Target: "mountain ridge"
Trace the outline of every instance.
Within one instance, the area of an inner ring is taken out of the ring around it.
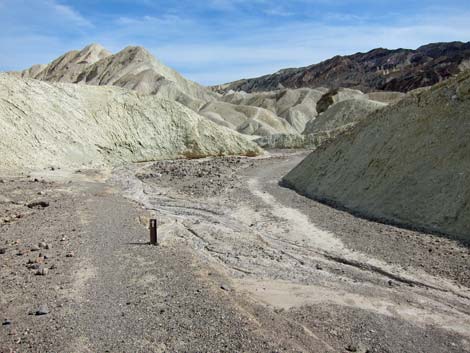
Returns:
[[[215,91],[221,93],[232,91],[256,92],[276,90],[284,88],[309,88],[326,87],[332,89],[336,89],[341,87],[358,89],[365,92],[375,91],[377,90],[407,92],[417,88],[430,86],[457,74],[470,65],[470,42],[445,42],[431,43],[420,46],[416,50],[403,48],[395,49],[376,48],[364,53],[360,52],[354,54],[342,56],[338,55],[319,63],[303,67],[282,69],[273,74],[266,75],[255,78],[243,79],[228,83],[210,87]]]
[[[157,59],[146,49],[140,46],[128,46],[117,53],[113,54],[100,45],[93,43],[80,50],[72,50],[45,65],[34,65],[28,69],[11,73],[22,78],[31,78],[49,82],[76,83],[101,86],[106,84],[135,90],[141,93],[159,95],[164,98],[173,99],[191,108],[201,106],[203,101],[213,101],[217,95],[205,87],[185,78],[176,71],[165,65]]]

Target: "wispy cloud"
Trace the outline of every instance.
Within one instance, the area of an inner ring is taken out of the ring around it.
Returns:
[[[0,0],[0,44],[3,49],[0,55],[0,69],[20,69],[35,63],[50,61],[65,51],[80,48],[91,42],[98,42],[111,50],[116,51],[128,45],[141,45],[146,47],[165,63],[175,68],[192,79],[205,84],[213,84],[270,73],[282,68],[309,65],[338,54],[347,54],[379,47],[397,48],[402,47],[414,48],[430,42],[458,40],[467,41],[470,37],[468,22],[470,11],[465,1],[448,1],[445,5],[437,0],[397,0],[393,2],[366,0],[293,0],[281,2],[270,0],[210,0],[204,3],[185,0],[105,0],[98,2],[91,0]]]
[[[79,26],[89,27],[93,27],[92,23],[71,7],[58,3],[53,0],[49,0],[44,2],[45,7],[48,7],[52,10],[52,14],[55,14],[70,21]]]

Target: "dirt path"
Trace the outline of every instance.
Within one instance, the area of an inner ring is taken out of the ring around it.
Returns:
[[[117,190],[91,178],[83,178],[88,181],[38,183],[20,179],[8,180],[1,194],[35,199],[41,191],[41,198],[48,200],[49,206],[2,225],[1,231],[3,252],[0,256],[1,263],[0,312],[5,324],[0,327],[0,352],[215,352],[305,351],[305,347],[314,346],[318,352],[325,352],[325,344],[313,336],[303,336],[304,329],[261,305],[251,302],[234,291],[223,272],[200,260],[184,237],[177,234],[157,247],[147,245],[148,236],[147,223],[150,214],[139,205],[121,197]],[[48,270],[47,275],[36,275],[36,269],[28,268],[30,262]],[[170,221],[160,229],[164,234],[166,227],[173,228],[174,223]],[[39,242],[44,242],[48,248],[34,249]],[[40,307],[46,310],[40,315],[35,315]],[[1,211],[12,213],[10,208]]]
[[[316,336],[338,350],[351,344],[374,352],[419,351],[427,352],[468,351],[470,335],[470,291],[465,285],[466,277],[459,272],[468,268],[468,249],[453,241],[358,219],[348,214],[304,198],[278,185],[279,178],[303,158],[302,154],[254,161],[227,163],[223,167],[223,178],[211,161],[180,162],[172,165],[161,163],[140,169],[140,179],[129,190],[131,196],[138,189],[142,202],[163,216],[179,219],[181,225],[181,235],[191,242],[195,252],[230,276],[236,289],[273,310],[286,310],[282,317],[290,317]],[[458,255],[446,259],[428,252],[427,245],[435,245],[438,240],[444,249],[450,249]],[[337,329],[338,315],[351,326]],[[371,327],[369,332],[356,327]],[[416,259],[407,256],[410,251],[415,255]],[[430,259],[419,261],[426,254]],[[312,322],[312,317],[324,318]],[[406,247],[403,253],[394,252]],[[404,339],[411,334],[414,340]],[[165,234],[170,240],[171,231]],[[389,329],[388,322],[395,322]],[[389,254],[390,247],[395,251]]]
[[[65,176],[55,171],[57,182],[43,183],[25,179],[11,179],[1,184],[0,216],[11,218],[0,226],[2,253],[0,257],[0,314],[11,322],[0,327],[0,352],[174,352],[281,352],[459,352],[470,351],[470,297],[467,278],[459,272],[468,272],[468,249],[453,241],[358,219],[348,214],[304,198],[278,185],[279,178],[302,158],[302,154],[281,154],[277,157],[264,159],[233,158],[162,162],[119,168],[105,184],[106,175],[91,173]],[[146,246],[148,218],[154,214],[159,218],[160,247]],[[24,200],[48,200],[48,207],[29,209]],[[34,315],[41,305],[47,305],[47,315]],[[37,269],[30,266],[48,268],[47,275],[35,275]],[[49,249],[33,249],[40,242],[47,244]],[[441,251],[452,252],[447,258],[439,255]],[[439,250],[429,253],[430,243]]]

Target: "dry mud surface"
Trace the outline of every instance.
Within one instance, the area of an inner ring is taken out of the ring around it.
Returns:
[[[88,171],[69,174],[57,170],[26,177],[5,177],[0,184],[0,333],[0,352],[349,352],[470,352],[470,252],[468,247],[454,240],[367,221],[308,199],[278,185],[280,179],[307,154],[274,151],[269,158],[227,158],[167,161],[127,166],[108,173]],[[146,245],[148,218],[158,217],[160,246]]]

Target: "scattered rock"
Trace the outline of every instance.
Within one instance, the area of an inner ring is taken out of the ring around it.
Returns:
[[[44,262],[44,258],[41,256],[39,256],[34,259],[29,259],[28,262],[30,264],[42,264]]]
[[[222,284],[220,287],[221,289],[227,291],[231,291],[231,288],[226,284]]]
[[[5,254],[7,250],[6,248],[0,248],[0,254]]]
[[[41,242],[38,244],[39,248],[46,249],[50,249],[50,248],[49,244],[48,244],[44,242]]]
[[[346,349],[349,352],[357,352],[357,347],[353,345],[352,346],[351,344],[347,346]]]
[[[49,202],[45,201],[36,201],[27,204],[27,207],[33,209],[40,209],[44,208],[49,207]]]
[[[46,276],[47,275],[49,270],[47,268],[41,267],[37,270],[36,275],[42,276]]]
[[[33,245],[32,247],[31,245],[30,251],[35,252],[35,251],[39,251],[40,249],[40,247],[35,245]]]
[[[323,268],[320,264],[316,264],[315,267],[317,270],[323,270]]]
[[[7,325],[11,325],[12,323],[12,321],[7,319],[5,319],[2,323],[2,325],[5,325],[3,326]]]
[[[72,252],[68,252],[66,255],[66,257],[74,257],[74,253],[71,251]]]
[[[45,315],[49,314],[49,310],[47,306],[45,305],[40,305],[38,309],[36,310],[35,315],[38,316]]]
[[[40,264],[36,263],[31,263],[33,264],[27,264],[27,268],[29,269],[36,270],[40,269],[41,265],[40,267]]]

